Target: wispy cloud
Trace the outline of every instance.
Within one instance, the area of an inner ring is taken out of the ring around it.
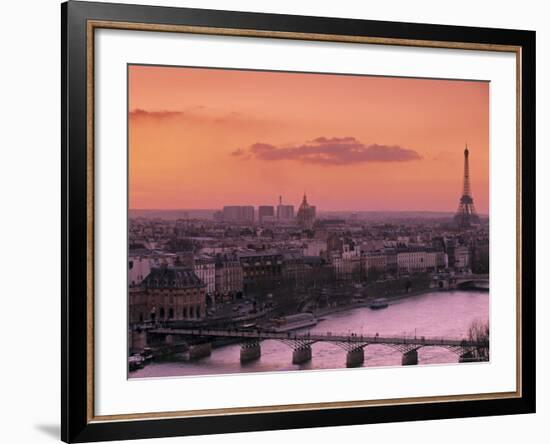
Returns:
[[[239,148],[229,154],[233,155],[231,156],[245,156],[247,154],[245,150]]]
[[[146,120],[165,121],[170,119],[179,118],[191,121],[196,121],[207,122],[213,124],[232,124],[236,122],[243,122],[251,119],[238,112],[234,111],[215,110],[201,105],[195,105],[182,110],[149,110],[137,108],[130,111],[130,118],[135,119]]]
[[[232,152],[232,156],[274,161],[281,160],[293,160],[311,164],[328,165],[345,165],[369,162],[402,162],[418,160],[422,158],[416,151],[395,145],[383,145],[375,144],[365,145],[353,137],[319,137],[300,145],[277,146],[266,143],[256,143],[245,149],[240,148]]]
[[[142,118],[159,119],[157,120],[183,116],[185,114],[181,111],[161,110],[146,110],[138,108],[130,111],[130,117],[135,118]]]

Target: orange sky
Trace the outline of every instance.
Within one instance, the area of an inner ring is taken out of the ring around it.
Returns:
[[[276,204],[279,194],[286,203],[298,205],[305,189],[309,201],[321,210],[414,210],[455,211],[462,189],[463,150],[466,140],[469,146],[472,191],[477,211],[484,214],[488,213],[489,185],[489,83],[476,82],[230,70],[169,67],[129,66],[129,196],[131,209],[208,209],[237,204]]]

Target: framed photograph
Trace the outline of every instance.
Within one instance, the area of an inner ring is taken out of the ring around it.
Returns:
[[[535,412],[535,32],[527,31],[69,1],[62,5],[62,440],[80,442],[526,413]]]

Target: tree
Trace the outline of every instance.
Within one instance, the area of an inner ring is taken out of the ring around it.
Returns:
[[[370,282],[376,282],[381,276],[381,274],[377,268],[374,265],[370,267],[369,268],[367,272],[367,280]]]
[[[489,324],[488,320],[483,321],[479,319],[474,319],[471,324],[468,330],[468,338],[470,341],[482,343],[484,347],[477,349],[477,353],[478,357],[488,360],[489,358]]]

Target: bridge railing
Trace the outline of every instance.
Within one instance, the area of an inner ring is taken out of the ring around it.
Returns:
[[[387,335],[382,336],[375,334],[338,333],[334,332],[317,333],[313,332],[304,333],[288,332],[257,331],[229,330],[201,329],[172,329],[162,328],[149,331],[152,333],[179,335],[197,336],[245,338],[262,340],[269,339],[282,339],[311,340],[323,342],[364,342],[388,344],[411,344],[428,346],[433,345],[473,347],[485,347],[489,345],[483,342],[471,341],[464,338],[454,338],[411,336]]]

